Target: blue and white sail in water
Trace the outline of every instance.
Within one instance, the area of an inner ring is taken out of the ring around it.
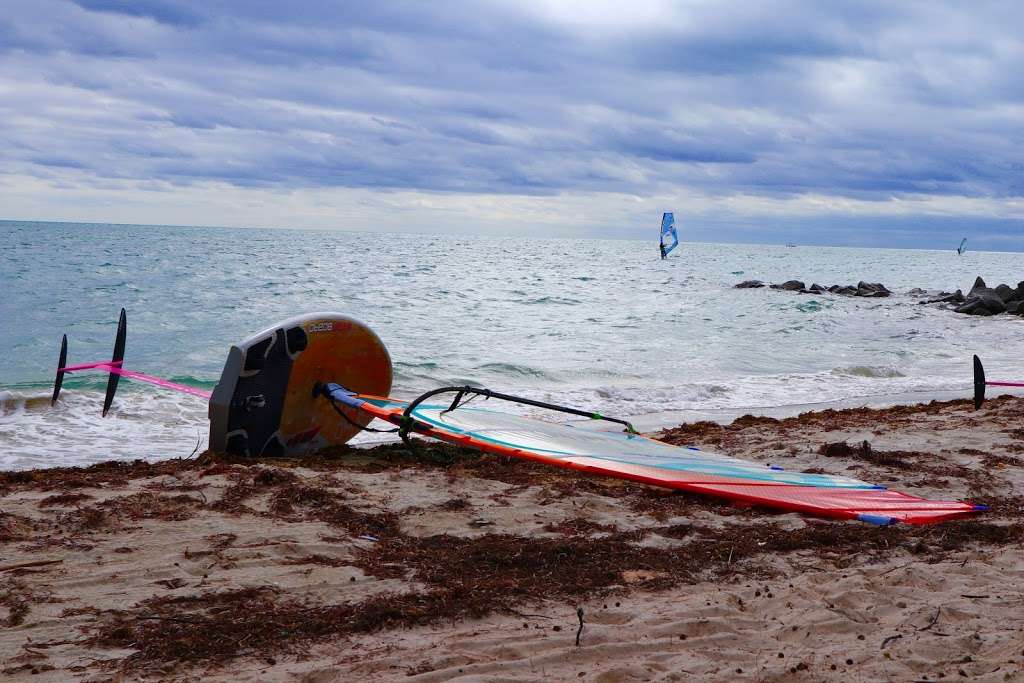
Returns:
[[[963,238],[961,243],[957,250],[958,255],[962,255],[966,250],[965,247],[967,239]]]
[[[660,236],[660,250],[662,259],[666,258],[669,254],[679,243],[675,226],[673,212],[668,212],[663,214]]]

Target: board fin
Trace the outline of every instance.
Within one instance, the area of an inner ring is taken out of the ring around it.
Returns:
[[[55,405],[60,393],[65,372],[62,368],[66,367],[67,351],[67,335],[63,334],[62,339],[54,385],[51,401],[51,406]]]
[[[975,410],[979,410],[985,398],[986,381],[984,369],[982,363],[976,354],[973,358],[974,378],[974,406]]]
[[[111,365],[119,368],[124,356],[126,339],[126,310],[122,308],[120,314],[114,348],[111,360]],[[120,375],[111,371],[108,377],[108,382],[103,406],[102,415],[105,417],[111,405],[119,383]]]

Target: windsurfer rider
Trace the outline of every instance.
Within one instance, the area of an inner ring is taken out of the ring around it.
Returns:
[[[661,259],[665,260],[667,256],[664,244],[659,244],[660,253],[661,255]]]

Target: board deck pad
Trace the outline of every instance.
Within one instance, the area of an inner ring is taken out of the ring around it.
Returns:
[[[313,388],[319,381],[343,382],[361,392],[386,395],[391,390],[392,368],[389,354],[378,336],[360,322],[336,313],[313,313],[292,318],[266,329],[231,348],[220,379],[210,399],[210,446],[213,450],[238,455],[273,457],[301,455],[349,441],[373,416],[349,409],[345,412],[351,422],[340,418],[328,402],[315,398]]]
[[[498,454],[544,462],[556,466],[731,499],[738,502],[840,519],[858,519],[875,524],[908,523],[928,523],[972,515],[985,508],[968,502],[927,500],[847,477],[801,473],[694,448],[675,446],[637,435],[590,430],[483,409],[462,407],[450,412],[446,406],[421,404],[413,410],[412,417],[425,426],[422,435]],[[360,410],[399,425],[407,402],[373,396],[361,396]]]

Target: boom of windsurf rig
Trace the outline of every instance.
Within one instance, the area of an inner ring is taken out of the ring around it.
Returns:
[[[414,412],[425,400],[438,395],[455,393],[455,396],[447,409],[442,411],[442,415],[454,411],[466,402],[468,397],[475,396],[512,402],[583,417],[593,420],[606,421],[623,425],[626,433],[633,435],[639,434],[631,423],[623,419],[606,416],[594,411],[587,411],[497,392],[484,388],[465,385],[443,387],[423,393],[409,403],[402,413],[398,423],[397,433],[406,444],[410,444],[409,433],[428,431],[427,427],[413,418]],[[322,384],[318,382],[313,386],[313,396],[325,398],[330,401],[336,412],[345,417],[339,406],[359,409],[365,405],[365,401],[357,398],[357,394],[335,383]]]

